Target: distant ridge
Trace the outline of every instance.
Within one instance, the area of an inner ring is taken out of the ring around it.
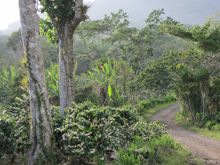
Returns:
[[[8,36],[12,35],[10,34],[13,33],[15,31],[19,30],[20,26],[20,22],[18,21],[11,23],[6,30],[2,30],[0,31],[0,35]]]

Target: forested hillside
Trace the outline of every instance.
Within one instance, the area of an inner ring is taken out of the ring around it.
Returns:
[[[220,22],[218,17],[214,17],[202,25],[185,25],[167,16],[163,9],[152,11],[146,18],[144,27],[138,28],[131,26],[126,11],[120,10],[116,13],[112,13],[99,20],[89,20],[87,13],[88,7],[80,0],[71,1],[67,0],[40,0],[41,6],[36,6],[35,1],[25,0],[19,0],[21,24],[21,30],[13,32],[10,36],[0,36],[0,154],[0,165],[20,165],[24,164],[33,165],[64,165],[68,164],[79,165],[138,165],[207,164],[198,153],[194,155],[172,137],[167,130],[167,126],[157,121],[152,123],[151,119],[160,109],[172,104],[179,104],[181,109],[176,115],[176,122],[187,129],[205,131],[205,136],[213,135],[216,139],[220,136]],[[38,16],[37,10],[46,15],[43,19]]]

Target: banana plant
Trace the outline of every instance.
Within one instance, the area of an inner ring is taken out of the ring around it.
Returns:
[[[14,66],[11,66],[11,67],[3,69],[0,74],[0,80],[1,78],[0,85],[0,102],[9,101],[13,99],[17,93],[18,82],[19,72]]]
[[[96,83],[104,90],[108,89],[107,90],[107,94],[109,98],[112,98],[114,94],[113,89],[115,88],[116,74],[116,68],[115,70],[114,66],[113,62],[112,62],[108,60],[108,62],[101,64],[95,66],[92,70],[88,72],[90,79]]]
[[[52,64],[54,65],[49,66],[51,67],[47,69],[46,74],[46,78],[47,82],[48,90],[50,97],[54,98],[58,98],[59,96],[59,87],[58,82],[59,78],[58,69],[58,65]]]

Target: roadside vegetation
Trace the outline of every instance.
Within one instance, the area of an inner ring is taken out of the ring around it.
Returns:
[[[188,116],[182,112],[178,112],[175,119],[177,124],[179,124],[184,127],[184,128],[189,129],[202,135],[212,138],[216,140],[220,140],[220,137],[219,130],[220,132],[219,125],[220,124],[213,122],[214,123],[208,122],[204,125],[206,126],[200,126],[192,125],[188,119],[187,121]]]

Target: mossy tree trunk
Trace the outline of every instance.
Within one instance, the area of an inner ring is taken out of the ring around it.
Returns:
[[[64,118],[65,112],[64,114],[64,109],[68,106],[75,100],[74,79],[74,74],[73,74],[75,66],[75,56],[73,52],[73,35],[76,29],[80,23],[86,19],[85,12],[86,14],[86,10],[83,9],[85,8],[83,5],[83,0],[76,0],[75,3],[75,15],[73,19],[65,22],[64,24],[60,24],[54,19],[52,20],[58,30],[59,42],[59,72],[60,80],[59,78],[60,108],[61,114]]]
[[[60,0],[40,0],[42,7],[42,11],[47,13],[54,27],[58,37],[59,47],[59,83],[60,105],[60,111],[63,118],[65,114],[64,109],[71,104],[74,100],[75,91],[74,88],[74,62],[75,64],[74,58],[75,56],[73,52],[73,35],[75,31],[79,24],[87,18],[86,14],[88,7],[83,4],[83,0],[66,0],[62,2],[62,4]]]
[[[28,165],[34,165],[39,164],[44,160],[48,160],[48,153],[52,152],[53,140],[53,135],[51,119],[51,111],[50,109],[44,72],[44,66],[42,52],[40,45],[39,24],[39,17],[37,13],[36,4],[35,0],[19,0],[20,17],[21,23],[22,34],[22,38],[24,49],[25,54],[27,58],[28,64],[29,85],[30,103],[31,115],[32,119],[31,132],[31,149],[29,154]]]
[[[75,26],[71,23],[69,22],[65,24],[64,27],[61,27],[59,33],[59,73],[60,77],[59,81],[60,101],[61,114],[64,118],[64,109],[74,101],[74,84],[73,80],[74,64],[73,45],[73,34],[75,30]]]

